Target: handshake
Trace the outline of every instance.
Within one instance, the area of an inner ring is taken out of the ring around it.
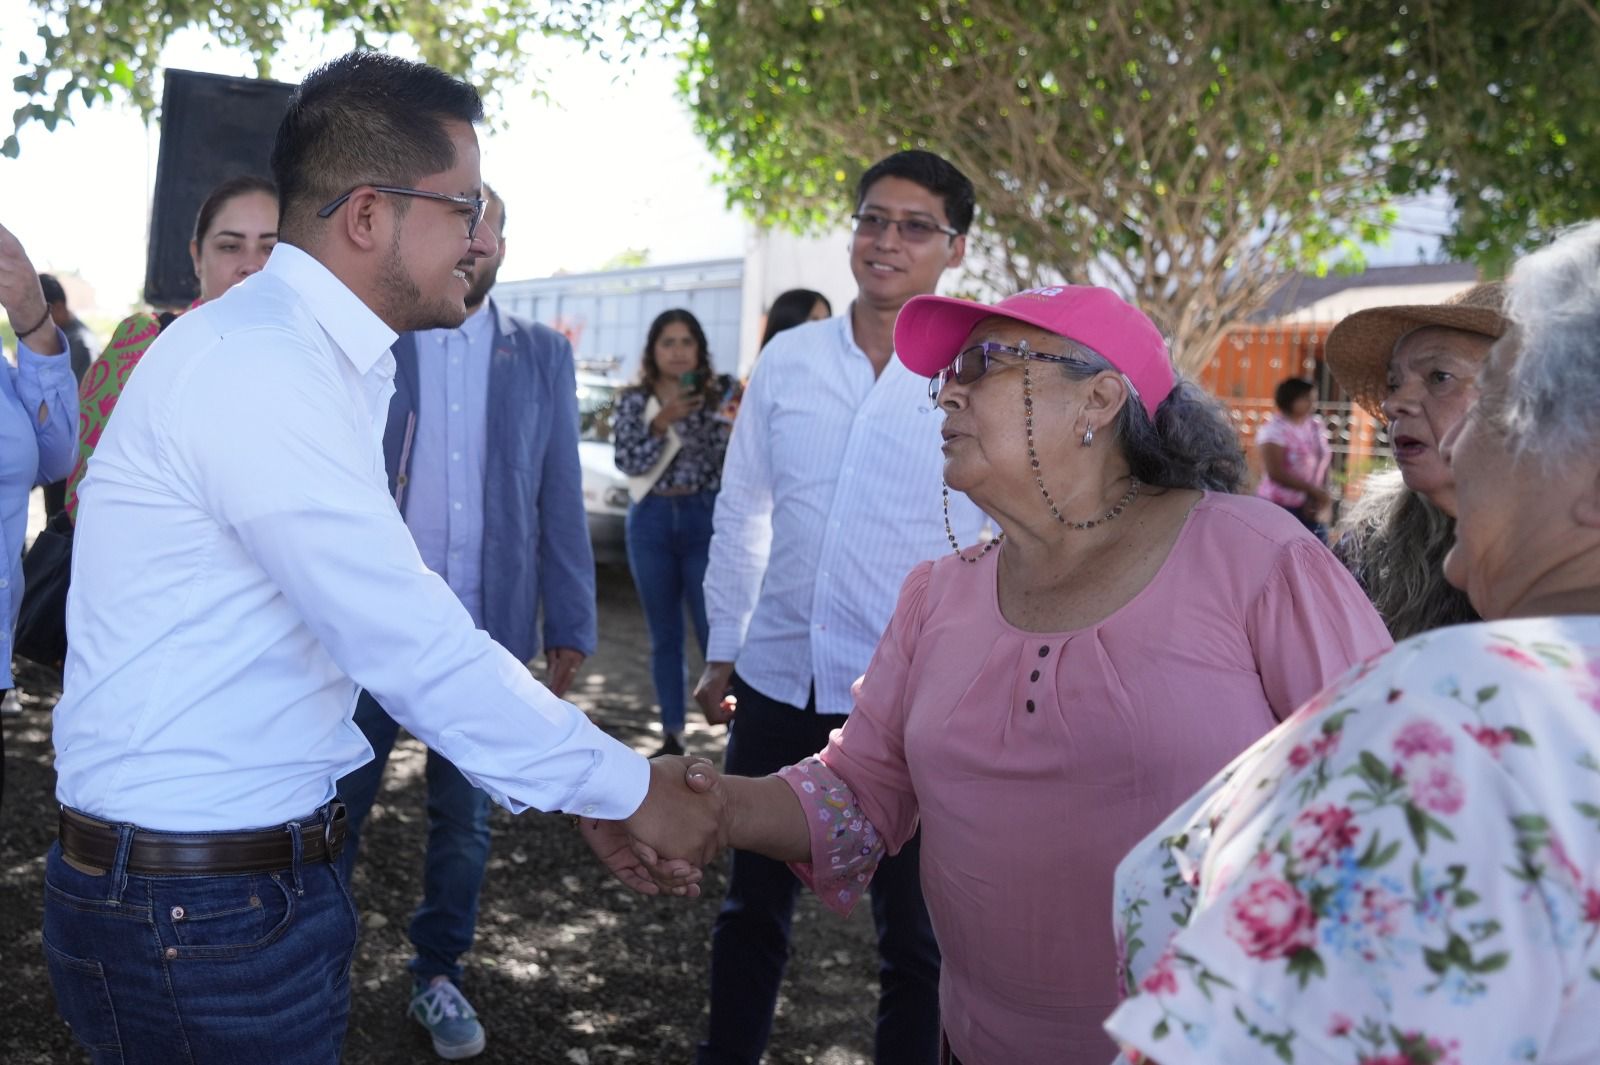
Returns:
[[[729,791],[710,761],[698,756],[662,756],[649,760],[650,783],[646,798],[635,813],[624,822],[579,818],[580,833],[602,863],[626,886],[645,895],[698,896],[703,866],[729,845],[731,815]]]
[[[787,863],[810,861],[809,825],[799,801],[781,777],[723,777],[705,757],[659,756],[649,761],[650,782],[646,798],[634,814],[622,822],[580,818],[580,833],[604,865],[627,887],[646,895],[698,896],[703,867],[728,847],[753,851]]]

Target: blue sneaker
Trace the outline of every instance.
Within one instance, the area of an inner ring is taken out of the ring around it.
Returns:
[[[443,1059],[460,1060],[478,1055],[485,1049],[486,1041],[484,1029],[477,1019],[475,1011],[457,987],[448,979],[434,983],[417,982],[407,1013],[425,1028],[431,1036],[435,1052]]]

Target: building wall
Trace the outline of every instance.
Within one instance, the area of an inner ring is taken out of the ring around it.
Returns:
[[[1309,379],[1317,386],[1317,411],[1328,428],[1333,451],[1333,495],[1352,500],[1359,492],[1360,482],[1373,467],[1387,458],[1387,440],[1380,422],[1354,403],[1333,378],[1325,359],[1325,344],[1332,322],[1279,322],[1236,326],[1219,343],[1216,353],[1198,376],[1198,383],[1225,404],[1245,448],[1253,477],[1259,477],[1261,468],[1255,445],[1255,433],[1276,410],[1273,395],[1277,384],[1292,375]]]
[[[779,294],[796,287],[818,291],[829,300],[835,314],[844,313],[854,296],[856,286],[849,266],[850,231],[842,228],[824,235],[806,237],[751,226],[748,231],[745,262],[746,270],[742,302],[743,313],[740,340],[740,375],[747,376],[759,352],[759,341],[765,327],[767,311]]]
[[[719,372],[735,373],[740,365],[742,298],[745,262],[739,258],[502,282],[495,286],[492,297],[503,308],[561,330],[572,342],[579,362],[614,364],[617,373],[630,378],[637,373],[650,323],[662,311],[675,308],[690,309],[705,330],[713,364]]]

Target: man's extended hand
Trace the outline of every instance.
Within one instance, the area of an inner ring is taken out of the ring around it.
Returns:
[[[736,708],[736,698],[729,693],[734,663],[722,661],[709,661],[706,665],[693,693],[693,697],[704,713],[709,724],[725,724],[733,719]]]
[[[582,652],[569,648],[547,648],[545,653],[547,672],[546,685],[552,693],[558,697],[564,697],[586,657]]]
[[[623,822],[580,818],[578,822],[581,835],[600,860],[621,883],[638,893],[648,895],[668,894],[683,897],[698,897],[701,869],[686,862],[665,862],[657,860],[648,863],[632,849],[634,844]],[[645,852],[653,860],[653,853]]]

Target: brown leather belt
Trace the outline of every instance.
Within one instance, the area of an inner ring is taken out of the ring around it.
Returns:
[[[290,868],[294,865],[293,839],[286,824],[277,828],[236,832],[177,833],[135,829],[128,854],[127,872],[137,875],[225,875],[268,872]],[[78,866],[108,871],[114,865],[119,844],[119,827],[63,806],[60,811],[59,836],[63,854]],[[340,855],[346,836],[346,813],[344,804],[335,798],[310,821],[300,823],[301,863],[331,862]]]

